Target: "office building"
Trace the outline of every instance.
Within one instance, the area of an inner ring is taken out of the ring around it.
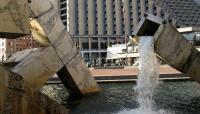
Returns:
[[[60,10],[60,16],[63,22],[70,34],[76,42],[78,46],[83,57],[92,59],[93,58],[105,57],[106,51],[107,46],[114,44],[120,44],[125,42],[125,36],[131,35],[141,18],[144,16],[145,12],[158,16],[168,21],[168,20],[172,22],[174,26],[179,27],[196,26],[200,26],[200,9],[195,0],[59,0],[58,6],[57,6]]]

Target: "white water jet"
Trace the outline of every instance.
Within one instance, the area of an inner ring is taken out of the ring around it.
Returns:
[[[155,104],[153,99],[152,99],[155,89],[158,85],[159,71],[159,65],[157,61],[157,59],[154,52],[154,47],[153,38],[149,36],[147,37],[141,37],[139,43],[139,56],[140,54],[139,63],[139,74],[136,87],[135,86],[135,90],[138,94],[137,100],[139,104],[139,108],[142,110],[147,110],[151,111],[153,109],[154,105]]]
[[[137,102],[139,103],[139,107],[137,109],[129,110],[124,110],[116,114],[171,114],[170,112],[163,110],[156,110],[155,101],[154,103],[153,97],[156,88],[159,84],[158,77],[159,79],[159,64],[158,64],[156,56],[154,52],[154,41],[153,37],[149,36],[142,36],[144,37],[140,37],[139,46],[139,54],[140,56],[139,61],[139,65],[138,70],[139,68],[139,74],[137,82],[137,84],[134,89],[137,93]]]

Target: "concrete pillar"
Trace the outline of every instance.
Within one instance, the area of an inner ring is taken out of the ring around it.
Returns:
[[[153,2],[154,1],[150,0],[148,2],[148,10],[150,11],[147,11],[151,14],[153,14]]]
[[[105,14],[104,13],[105,9],[104,4],[104,0],[97,0],[97,16],[98,20],[97,18],[98,28],[98,35],[103,35],[105,30]]]
[[[98,48],[100,51],[101,47],[101,39],[102,38],[98,37]]]
[[[12,42],[13,52],[14,54],[16,51],[16,40],[15,38]],[[31,45],[32,47],[32,44]]]
[[[69,0],[65,1],[67,2],[67,7],[68,5],[67,10],[67,17],[66,22],[67,20],[67,25],[66,26],[68,32],[70,28],[69,23],[70,22],[69,19],[70,18],[69,11],[70,10],[69,7]]]
[[[122,1],[120,0],[115,0],[115,13],[116,17],[115,15],[116,19],[116,35],[122,35],[122,23],[123,25],[122,18]]]
[[[144,0],[140,0],[141,12],[141,16],[143,17],[144,16],[145,8],[145,1]]]
[[[124,6],[125,10],[124,14],[125,24],[125,33],[126,35],[130,35],[131,34],[130,29],[131,31],[130,27],[131,23],[130,22],[130,0],[124,0]]]
[[[110,46],[110,39],[111,38],[107,37],[107,45]]]
[[[90,37],[88,39],[89,49],[90,51],[92,47],[91,43],[92,45],[92,38]]]
[[[88,1],[85,0],[78,0],[78,17],[79,31],[79,35],[86,35],[87,25],[86,27],[87,21],[86,16],[87,18],[86,10],[87,10],[86,6],[86,2]]]
[[[113,15],[114,17],[113,12],[113,0],[106,0],[106,15],[107,23],[106,21],[107,25],[107,34],[109,35],[113,35],[114,26],[114,22]]]
[[[80,37],[78,37],[79,46],[79,50],[83,49],[82,48],[82,41]]]
[[[164,15],[164,19],[167,20],[168,20],[169,16],[169,13],[166,13],[165,11]]]
[[[157,16],[160,17],[161,17],[161,7],[158,6],[157,9]]]
[[[95,35],[96,33],[96,6],[95,8],[96,5],[95,0],[87,0],[88,4],[88,35]]]
[[[76,35],[77,33],[78,28],[77,25],[78,20],[76,19],[78,19],[77,16],[78,16],[77,9],[78,5],[77,7],[77,0],[68,0],[69,6],[69,31],[71,35]]]
[[[133,14],[133,25],[134,29],[135,29],[138,23],[138,7],[137,0],[132,0],[132,6],[133,12],[132,10]]]

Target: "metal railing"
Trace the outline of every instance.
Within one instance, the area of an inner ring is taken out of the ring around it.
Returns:
[[[139,64],[134,64],[130,65],[128,64],[126,58],[122,59],[110,60],[105,59],[107,58],[84,58],[84,61],[89,68],[92,68],[90,67],[95,68],[121,68],[129,66],[136,66]]]

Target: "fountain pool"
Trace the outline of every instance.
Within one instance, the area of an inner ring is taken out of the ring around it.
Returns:
[[[124,110],[130,110],[138,108],[138,104],[136,100],[136,96],[135,92],[133,88],[136,84],[135,82],[130,82],[128,83],[108,83],[100,84],[102,91],[100,94],[79,98],[74,98],[76,99],[71,98],[69,99],[67,92],[67,91],[62,84],[52,85],[46,85],[43,87],[43,91],[48,90],[46,89],[51,89],[51,93],[52,97],[53,97],[59,101],[60,101],[67,107],[71,109],[70,114],[114,114]],[[164,82],[160,82],[160,84],[157,88],[153,97],[157,109],[163,109],[168,110],[172,112],[174,112],[174,114],[200,114],[200,86],[197,82],[191,81],[162,81]]]
[[[71,110],[69,114],[200,114],[200,86],[198,83],[191,81],[177,81],[159,82],[158,79],[159,72],[156,57],[153,50],[153,38],[144,37],[140,39],[140,42],[145,41],[139,44],[139,54],[141,55],[140,59],[139,72],[139,76],[136,84],[132,82],[126,83],[109,83],[99,84],[102,88],[102,92],[99,94],[80,98],[73,96],[68,96],[67,92],[62,85],[47,85],[43,87],[42,91],[61,102],[67,107]]]

